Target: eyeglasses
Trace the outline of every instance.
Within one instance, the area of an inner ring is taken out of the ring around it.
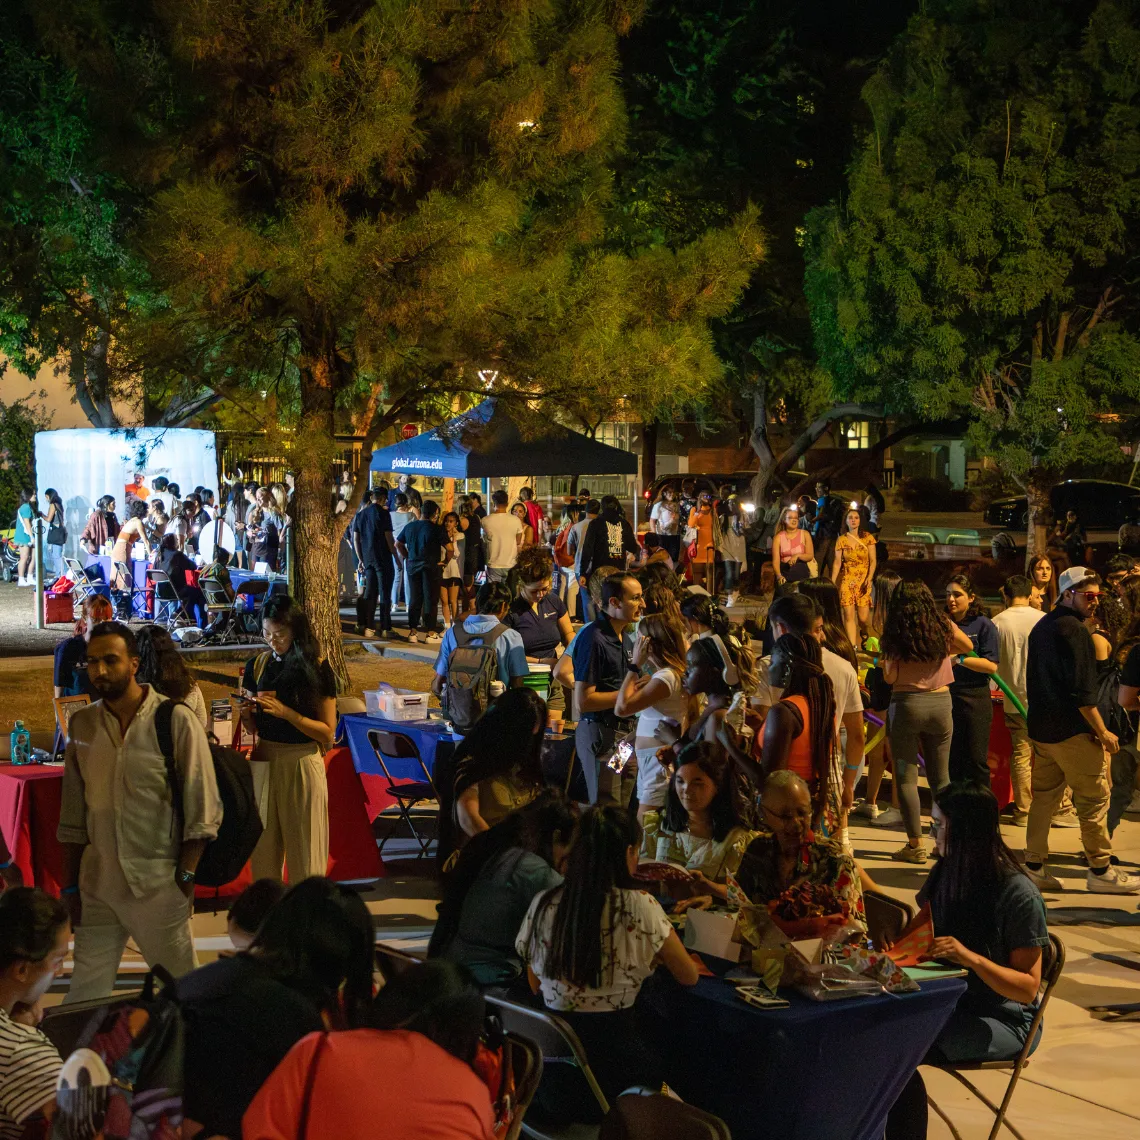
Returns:
[[[1078,596],[1094,600],[1099,599],[1100,595],[1099,589],[1094,591],[1075,591],[1074,593]]]
[[[777,813],[761,803],[762,811],[772,819],[787,825],[810,822],[811,815],[810,811],[805,812],[799,811],[789,814],[785,814]]]

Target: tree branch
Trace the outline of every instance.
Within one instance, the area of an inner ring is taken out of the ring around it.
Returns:
[[[885,414],[881,406],[853,403],[838,405],[828,409],[813,421],[782,453],[773,470],[773,475],[778,476],[787,472],[798,459],[809,450],[835,421],[843,418],[862,419],[883,419]]]

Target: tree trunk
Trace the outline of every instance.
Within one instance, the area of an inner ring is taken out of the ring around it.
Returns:
[[[122,426],[113,408],[108,388],[108,365],[109,333],[103,329],[97,329],[91,343],[75,342],[71,348],[69,375],[79,405],[93,426],[100,428],[110,428]]]
[[[654,420],[643,424],[642,441],[642,479],[643,487],[648,488],[656,480],[657,452],[659,425],[658,421]]]
[[[300,385],[301,419],[295,438],[294,463],[296,475],[294,498],[293,546],[296,601],[305,610],[324,657],[329,663],[343,691],[348,680],[339,609],[339,542],[351,516],[348,510],[337,516],[331,509],[329,488],[335,459],[335,340],[330,326],[301,330]]]
[[[1026,552],[1026,564],[1027,570],[1033,559],[1046,553],[1048,527],[1051,508],[1050,493],[1054,480],[1049,472],[1041,468],[1036,468],[1031,473],[1026,485],[1028,513]]]
[[[758,471],[751,484],[753,501],[758,512],[764,510],[768,485],[774,471],[776,459],[767,432],[766,383],[762,378],[758,383],[754,399],[753,428],[750,438],[750,445],[758,458]]]

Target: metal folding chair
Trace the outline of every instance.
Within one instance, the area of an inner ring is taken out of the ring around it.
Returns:
[[[177,593],[167,573],[160,569],[151,566],[146,572],[148,580],[154,584],[155,610],[155,622],[171,630],[183,625],[196,626],[196,623],[186,609],[182,600]]]
[[[391,824],[382,837],[378,835],[378,850],[382,854],[384,845],[394,835],[401,819],[420,848],[419,859],[431,849],[432,840],[421,836],[414,824],[414,814],[424,817],[439,816],[439,795],[430,774],[414,740],[405,734],[376,729],[367,732],[369,742],[387,781],[387,791],[395,801],[394,807],[385,808],[375,820],[374,827],[386,816]],[[412,759],[417,761],[424,777],[423,781],[396,782],[390,773],[387,760]]]
[[[201,577],[199,583],[207,602],[207,630],[211,631],[209,637],[245,643],[256,640],[244,626],[241,600],[236,593],[231,600],[224,584],[216,578]]]
[[[988,1139],[995,1140],[1003,1124],[1019,1140],[1026,1139],[1006,1118],[1006,1113],[1022,1071],[1028,1067],[1030,1052],[1043,1019],[1045,1008],[1064,968],[1066,953],[1063,942],[1055,934],[1049,933],[1049,946],[1043,949],[1042,976],[1043,989],[1023,1047],[1017,1058],[1000,1061],[967,1062],[934,1066],[954,1077],[995,1114],[995,1120]],[[1008,1069],[1012,1074],[1000,1106],[995,1105],[962,1073]],[[928,1104],[947,1125],[956,1140],[962,1140],[961,1134],[943,1110],[928,1096]]]
[[[86,569],[75,558],[64,556],[63,561],[65,570],[74,583],[73,592],[73,600],[77,606],[81,606],[86,599],[100,592],[96,585],[89,576]]]
[[[863,897],[869,935],[876,947],[895,942],[914,916],[914,909],[907,903],[881,892],[864,890]]]
[[[112,600],[118,615],[119,609],[116,599],[125,597],[127,605],[127,620],[138,615],[137,598],[141,596],[145,598],[145,589],[139,589],[134,580],[133,569],[129,563],[121,561],[113,561],[112,566],[114,575],[111,590]],[[113,584],[114,576],[129,583],[128,589],[115,588]]]

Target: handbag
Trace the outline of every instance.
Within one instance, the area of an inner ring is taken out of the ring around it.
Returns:
[[[687,547],[694,546],[698,540],[699,535],[697,527],[691,526],[687,526],[684,531],[682,540],[682,544]]]
[[[65,526],[53,522],[48,528],[46,539],[47,545],[52,546],[62,546],[66,544],[68,536],[68,532]]]

